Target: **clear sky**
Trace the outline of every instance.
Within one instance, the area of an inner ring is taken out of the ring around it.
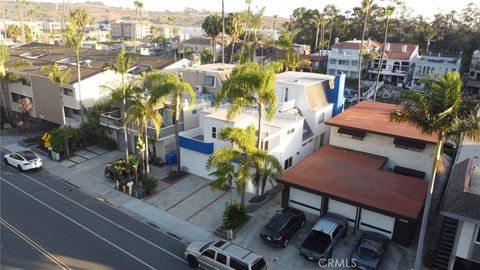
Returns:
[[[252,0],[252,8],[255,10],[265,6],[265,14],[270,16],[275,14],[282,17],[289,17],[294,9],[298,7],[304,7],[321,10],[326,4],[334,4],[343,11],[350,10],[354,7],[359,5],[362,0]],[[221,0],[141,0],[144,4],[144,10],[161,11],[167,10],[172,11],[183,11],[185,7],[189,7],[201,10],[202,9],[213,11],[221,11]],[[478,0],[404,0],[407,6],[413,9],[413,15],[422,15],[426,17],[430,17],[436,13],[449,11],[453,9],[457,10],[461,10],[469,3],[473,2],[479,4]],[[246,10],[245,0],[224,0],[226,12]],[[90,0],[93,1],[100,1],[110,6],[129,8],[134,8],[133,1],[127,0]],[[374,0],[374,2],[381,6],[386,6],[391,0]],[[32,0],[35,2],[56,2],[61,3],[61,0]],[[71,0],[71,2],[83,2],[85,1]]]

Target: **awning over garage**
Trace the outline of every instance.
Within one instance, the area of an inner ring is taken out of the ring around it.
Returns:
[[[278,179],[282,182],[316,192],[320,195],[327,195],[357,205],[376,209],[402,217],[416,220],[421,211],[428,187],[428,181],[380,170],[388,158],[326,145],[286,172]]]

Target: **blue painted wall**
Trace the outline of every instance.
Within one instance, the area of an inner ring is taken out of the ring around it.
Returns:
[[[325,92],[327,92],[327,98],[329,102],[334,104],[332,116],[336,116],[337,115],[343,111],[344,103],[344,91],[345,81],[346,75],[344,74],[340,74],[342,75],[335,75],[335,81],[334,79],[335,84],[333,89],[329,89]]]
[[[214,149],[214,144],[212,143],[208,143],[200,141],[191,138],[180,136],[179,137],[179,141],[180,147],[205,154],[212,154]]]

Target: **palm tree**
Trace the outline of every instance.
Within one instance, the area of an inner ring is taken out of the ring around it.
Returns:
[[[251,21],[251,25],[253,29],[254,33],[253,52],[253,59],[251,60],[255,61],[256,57],[256,49],[258,42],[258,29],[259,29],[263,26],[264,22],[264,18],[263,15],[265,8],[264,6],[262,9],[255,14],[252,14]]]
[[[139,183],[138,178],[138,169],[140,165],[140,162],[137,156],[133,154],[131,154],[127,160],[130,160],[126,162],[131,169],[134,173],[135,184],[137,184]]]
[[[134,53],[138,52],[137,51],[137,39],[136,30],[138,22],[138,16],[140,20],[140,37],[142,40],[142,12],[143,4],[141,1],[137,0],[133,2],[134,3],[136,11],[135,16],[135,28],[133,32],[134,38]]]
[[[270,182],[273,187],[274,185],[273,180],[280,176],[284,172],[281,164],[276,157],[270,154],[264,150],[258,150],[253,154],[253,158],[255,165],[256,169],[256,173],[255,173],[253,178],[253,182],[256,188],[256,195],[263,196],[265,191],[265,189],[267,182]],[[258,192],[260,188],[260,193]]]
[[[163,121],[162,115],[157,111],[161,104],[160,102],[151,96],[144,96],[144,94],[148,95],[149,94],[139,91],[132,103],[131,107],[127,111],[127,117],[124,125],[131,123],[137,128],[139,142],[137,146],[139,148],[144,164],[144,174],[147,178],[149,174],[149,158],[148,135],[148,123],[152,123],[155,130],[157,140],[160,135],[160,131]],[[149,74],[147,73],[143,75],[142,80]]]
[[[361,70],[362,62],[363,44],[367,27],[367,21],[369,13],[373,3],[373,0],[362,0],[361,7],[364,14],[363,28],[361,40],[359,44],[358,68],[357,77],[358,75],[358,88],[357,103],[361,102],[360,101],[361,91]]]
[[[231,39],[232,48],[231,49],[230,59],[230,63],[233,63],[233,59],[235,42],[245,31],[245,22],[244,24],[245,18],[239,13],[230,13],[227,18],[227,26],[226,30],[229,35],[230,35]]]
[[[245,206],[245,189],[248,182],[251,178],[250,170],[255,164],[252,158],[256,150],[256,131],[254,126],[251,125],[244,129],[239,128],[225,127],[220,131],[219,138],[224,141],[228,141],[232,144],[218,149],[210,156],[207,162],[206,168],[210,170],[213,166],[219,170],[225,170],[231,175],[222,179],[217,179],[217,184],[224,186],[229,180],[234,178],[237,187],[237,191],[241,197],[241,204]],[[234,163],[238,163],[237,170],[232,174],[230,165],[234,168]],[[216,175],[215,171],[213,175]]]
[[[117,56],[116,65],[112,65],[110,64],[105,67],[110,68],[121,75],[121,83],[120,87],[121,91],[120,99],[122,100],[122,106],[123,120],[127,119],[126,111],[127,113],[126,102],[127,97],[126,88],[125,77],[132,66],[131,63],[133,58],[133,54],[127,54],[124,47]],[[128,137],[127,130],[127,126],[123,124],[124,133],[125,153],[125,157],[127,164],[129,161]]]
[[[376,79],[374,87],[374,101],[376,101],[377,89],[378,84],[379,82],[380,74],[382,70],[384,54],[385,54],[385,47],[387,43],[388,35],[388,31],[389,21],[395,10],[395,6],[387,6],[384,10],[384,15],[386,20],[385,25],[385,31],[384,38],[383,47],[380,58]]]
[[[222,63],[225,63],[225,47],[224,49],[225,45],[225,22],[224,5],[224,0],[222,0]]]
[[[207,17],[206,18],[202,24],[202,28],[205,32],[210,38],[211,39],[213,55],[213,59],[212,62],[215,62],[216,56],[216,39],[219,34],[220,34],[222,26],[221,20],[220,16],[216,13],[212,13],[214,14],[211,14]]]
[[[271,69],[263,67],[256,63],[246,63],[234,69],[221,90],[216,101],[216,106],[220,106],[220,101],[228,99],[232,103],[228,110],[227,119],[229,120],[240,113],[246,107],[256,107],[258,115],[258,123],[257,130],[258,134],[257,141],[257,149],[261,148],[263,114],[265,113],[266,120],[270,121],[274,116],[276,109],[277,98],[274,87],[275,81],[275,74]]]
[[[329,32],[329,36],[326,48],[329,49],[330,49],[331,40],[333,31],[333,27],[334,21],[337,16],[339,11],[334,4],[330,4],[326,6],[325,5],[324,12],[328,17],[329,19],[329,25],[330,27]]]
[[[10,55],[10,51],[9,47],[8,47],[2,43],[0,43],[0,72],[1,100],[2,107],[5,108],[5,112],[7,117],[9,117],[10,113],[10,107],[7,102],[8,89],[8,83],[6,79],[7,75],[6,71],[5,64],[8,60]]]
[[[21,23],[20,27],[22,42],[25,43],[26,41],[25,29],[24,24],[24,5],[26,4],[26,0],[16,0],[17,4],[16,3],[16,8],[20,15]]]
[[[66,30],[64,34],[64,39],[67,46],[71,48],[75,51],[78,82],[78,89],[79,95],[81,116],[82,124],[84,123],[84,109],[81,94],[81,77],[80,54],[80,50],[86,27],[93,21],[93,18],[88,15],[83,9],[77,9],[71,13],[69,18],[70,22],[67,26]]]
[[[231,204],[233,203],[232,194],[232,186],[235,179],[235,168],[232,162],[219,162],[216,166],[217,169],[208,175],[214,176],[215,178],[211,185],[211,191],[215,191],[219,189],[224,190],[227,188],[229,189],[230,203]],[[211,170],[212,165],[212,161],[207,164],[207,169]]]
[[[427,45],[426,52],[427,56],[429,53],[429,49],[431,40],[438,34],[438,30],[433,27],[434,26],[428,25],[427,25],[424,32],[426,40],[427,40]]]
[[[320,46],[319,46],[321,51],[319,51],[319,56],[322,56],[323,54],[324,46],[326,45],[325,40],[325,29],[328,22],[328,21],[325,15],[323,14],[322,13],[318,23],[320,24],[321,28],[320,42]]]
[[[175,139],[177,159],[177,172],[179,175],[181,171],[179,138],[180,126],[180,115],[184,112],[183,101],[187,98],[189,98],[189,107],[193,106],[195,101],[196,95],[190,84],[182,82],[179,76],[176,74],[168,72],[152,71],[147,74],[144,79],[144,87],[149,89],[154,100],[165,102],[170,102],[175,108],[174,112],[175,118]]]
[[[390,115],[391,121],[398,122],[405,122],[412,126],[417,127],[422,133],[437,136],[437,141],[433,161],[432,174],[425,203],[421,226],[419,241],[416,256],[415,269],[420,269],[423,255],[423,249],[430,208],[430,205],[435,184],[435,180],[438,169],[441,168],[441,156],[444,143],[448,140],[454,140],[458,142],[462,136],[476,141],[480,141],[480,120],[479,122],[480,103],[462,99],[462,83],[460,73],[448,73],[440,76],[429,88],[422,92],[408,91],[402,95],[402,101],[400,109]]]

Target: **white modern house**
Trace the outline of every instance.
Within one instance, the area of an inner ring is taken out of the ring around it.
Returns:
[[[412,63],[412,67],[414,67],[413,76],[411,82],[408,86],[413,89],[417,89],[419,90],[424,89],[425,85],[424,81],[429,81],[434,80],[440,75],[444,74],[448,72],[459,72],[461,67],[461,57],[448,57],[439,55],[437,56],[417,56],[413,58]]]
[[[358,56],[361,44],[360,40],[352,40],[348,41],[340,42],[339,43],[337,38],[334,43],[331,47],[331,49],[328,54],[327,73],[329,75],[335,75],[346,74],[347,77],[352,78],[358,78]],[[370,51],[373,50],[378,51],[381,44],[375,41],[370,40],[366,40],[363,42],[363,46],[362,50]],[[367,68],[365,64],[362,64],[362,72]]]
[[[263,121],[261,146],[277,158],[283,164],[285,171],[296,164],[328,141],[328,126],[324,123],[335,114],[343,109],[343,90],[345,75],[339,76],[331,76],[318,74],[297,72],[286,72],[277,75],[275,88],[278,99],[277,112],[271,121]],[[180,134],[181,163],[192,173],[206,178],[213,179],[205,167],[209,156],[217,149],[226,145],[225,141],[219,140],[218,135],[222,128],[226,126],[245,128],[250,125],[257,126],[258,116],[255,109],[247,109],[231,121],[227,121],[226,115],[229,104],[225,104],[221,107],[208,109],[200,112],[199,127]],[[252,192],[254,187],[250,186],[247,191]],[[341,98],[335,99],[339,94]]]
[[[460,146],[456,158],[445,193],[444,201],[440,212],[445,218],[443,222],[442,230],[437,244],[436,255],[432,265],[438,269],[467,269],[471,270],[480,268],[480,213],[479,209],[480,199],[480,144],[465,139]]]

